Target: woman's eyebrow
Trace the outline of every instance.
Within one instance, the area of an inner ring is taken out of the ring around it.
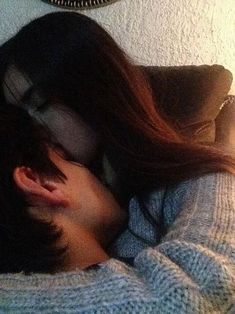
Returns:
[[[72,161],[76,162],[76,161],[72,156],[61,144],[57,142],[53,142],[52,145],[52,149],[61,157],[66,160]]]

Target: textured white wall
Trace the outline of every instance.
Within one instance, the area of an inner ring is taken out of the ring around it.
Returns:
[[[235,93],[235,0],[130,0],[120,0],[120,2],[116,3],[109,7],[85,13],[100,22],[107,28],[116,39],[136,61],[143,64],[162,65],[207,64],[212,64],[216,63],[221,64],[228,68],[234,74],[234,80],[231,92]]]
[[[124,0],[120,0],[110,6],[82,12],[96,20],[104,26],[113,36],[118,42],[137,62],[142,64],[163,65],[208,64],[212,64],[216,63],[221,64],[228,68],[235,75],[235,0]],[[0,43],[4,41],[17,31],[15,30],[35,17],[57,9],[38,0],[0,0]],[[235,93],[235,77],[231,92]]]

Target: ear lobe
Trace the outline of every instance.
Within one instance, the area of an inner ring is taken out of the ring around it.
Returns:
[[[66,196],[61,188],[61,183],[59,186],[56,181],[52,179],[47,179],[30,168],[22,166],[14,168],[13,177],[14,181],[16,185],[21,192],[25,194],[26,198],[34,205],[41,205],[58,206],[67,207],[69,203]]]

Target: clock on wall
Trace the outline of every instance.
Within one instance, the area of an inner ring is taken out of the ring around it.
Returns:
[[[66,8],[77,9],[88,9],[95,8],[103,6],[108,5],[117,1],[119,0],[43,0],[43,1],[53,5]]]

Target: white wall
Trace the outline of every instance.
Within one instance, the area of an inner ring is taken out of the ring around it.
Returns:
[[[223,65],[232,71],[235,76],[235,0],[125,0],[121,0],[109,6],[82,12],[100,22],[113,36],[120,44],[137,62],[142,64],[163,65],[206,64],[218,63]],[[26,23],[31,19],[35,17],[57,9],[38,0],[0,0],[0,43],[4,41],[17,31],[19,27]],[[235,77],[234,80],[231,92],[235,94]]]

